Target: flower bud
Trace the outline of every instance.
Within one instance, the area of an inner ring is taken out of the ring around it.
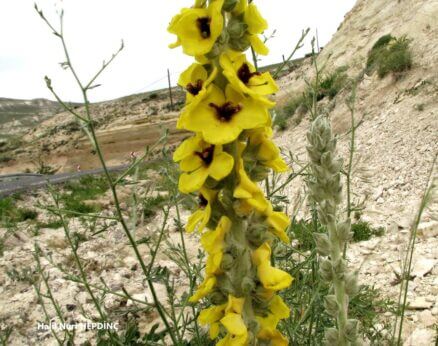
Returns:
[[[221,291],[217,290],[211,293],[209,298],[211,303],[214,305],[219,305],[224,304],[228,300],[226,295],[224,295]]]
[[[324,281],[331,281],[333,278],[333,270],[332,265],[330,260],[325,259],[321,261],[320,266],[320,274]]]
[[[227,12],[231,12],[234,9],[238,2],[238,0],[225,0],[223,5],[222,9]]]
[[[248,26],[243,22],[236,18],[232,18],[229,22],[227,27],[227,31],[231,39],[238,39],[243,37],[246,32]]]
[[[233,50],[239,51],[243,52],[244,51],[250,46],[250,42],[246,36],[244,36],[238,39],[230,38],[229,45]]]
[[[355,296],[358,292],[359,291],[358,280],[358,273],[356,272],[350,272],[345,275],[345,289],[347,294],[351,297]]]
[[[249,173],[251,180],[258,182],[263,181],[268,175],[270,171],[269,168],[265,167],[261,165],[258,165]]]
[[[318,253],[323,256],[328,256],[330,252],[330,243],[327,234],[319,233],[314,233],[313,235]]]
[[[324,306],[328,314],[329,314],[334,317],[336,317],[339,310],[339,307],[335,295],[328,295],[324,297]]]
[[[222,257],[221,265],[220,265],[222,270],[227,271],[231,269],[233,267],[235,259],[234,258],[231,254],[227,253],[224,253]]]
[[[352,233],[350,232],[351,228],[351,220],[349,219],[345,220],[347,221],[338,224],[337,227],[337,236],[339,240],[345,243],[351,239]]]
[[[233,207],[234,199],[232,195],[232,192],[228,189],[222,189],[218,196],[218,199],[222,205],[226,210],[234,208]]]
[[[346,270],[346,263],[344,259],[340,258],[334,263],[333,264],[333,272],[335,276],[341,279],[344,277]]]
[[[356,340],[358,331],[358,320],[354,319],[348,319],[346,325],[345,332],[345,336],[349,341],[353,342]]]
[[[248,277],[244,277],[242,280],[241,284],[242,292],[246,295],[251,293],[255,288],[255,284],[254,280]]]
[[[338,330],[334,328],[330,328],[325,331],[324,338],[325,344],[328,346],[338,345],[338,338],[339,340],[338,334]]]

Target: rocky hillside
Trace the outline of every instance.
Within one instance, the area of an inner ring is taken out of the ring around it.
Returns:
[[[0,98],[0,138],[23,133],[56,114],[60,112],[61,108],[58,103],[45,99],[21,100],[5,98]]]
[[[322,78],[340,70],[347,75],[346,80],[357,80],[357,90],[354,119],[357,126],[353,170],[353,185],[354,202],[363,209],[357,214],[361,219],[386,228],[386,235],[363,247],[353,248],[350,254],[352,263],[361,268],[361,281],[375,285],[390,297],[396,299],[399,287],[396,283],[410,228],[418,208],[438,147],[438,21],[438,1],[413,0],[409,1],[359,0],[353,9],[345,16],[345,20],[317,59],[318,66],[327,65]],[[438,320],[438,254],[436,250],[438,238],[438,224],[436,218],[438,207],[435,201],[426,211],[421,222],[419,238],[415,247],[414,263],[420,274],[415,275],[408,292],[411,309],[408,313],[405,335],[406,345],[434,345],[436,338],[434,328]],[[397,37],[407,36],[411,41],[412,68],[402,73],[390,73],[382,78],[374,71],[366,71],[368,54],[378,39],[387,34]],[[339,152],[347,163],[350,143],[351,114],[345,102],[351,94],[351,84],[346,83],[333,98],[325,97],[318,103],[319,110],[329,115],[332,125],[339,136]],[[286,118],[285,130],[277,132],[277,142],[286,152],[290,150],[299,162],[306,162],[306,133],[309,127],[309,113],[299,107],[294,114]],[[281,91],[278,95],[279,106],[277,112],[281,113],[306,90],[305,79],[314,81],[315,71],[310,61],[280,80]],[[294,200],[303,195],[303,181],[297,181],[285,192]]]
[[[178,112],[183,102],[183,95],[181,91],[175,88],[173,92],[173,110],[166,90],[133,95],[114,100],[98,103],[91,105],[91,111],[100,141],[109,164],[119,164],[128,158],[131,151],[143,151],[146,146],[155,143],[167,128],[171,130],[171,144],[184,134],[175,134],[175,124]],[[0,173],[35,171],[35,158],[61,171],[73,171],[79,164],[83,169],[96,168],[99,164],[94,151],[90,144],[88,139],[77,120],[69,112],[60,112],[56,105],[58,111],[56,115],[44,118],[38,125],[30,129],[18,140],[10,140],[0,148]],[[77,113],[84,115],[85,111],[82,105],[72,105]]]

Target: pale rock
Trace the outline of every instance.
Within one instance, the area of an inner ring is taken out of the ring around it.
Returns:
[[[372,198],[375,200],[377,200],[381,197],[382,197],[384,189],[383,186],[379,186],[375,191]]]
[[[432,302],[428,302],[424,297],[417,297],[412,301],[408,301],[407,305],[407,309],[412,310],[422,310],[431,308],[433,304]]]
[[[421,258],[414,263],[411,273],[414,276],[419,277],[423,277],[427,274],[431,272],[435,265],[437,261],[435,259]]]
[[[432,310],[425,310],[419,313],[419,319],[423,326],[428,327],[429,327],[435,324],[436,323],[436,319],[433,315],[431,311]]]
[[[412,334],[411,334],[406,342],[406,346],[429,346],[434,344],[434,334],[435,334],[432,330],[416,328]]]
[[[397,221],[397,225],[402,229],[410,229],[412,221],[412,217],[400,217]]]
[[[418,229],[418,235],[425,238],[434,238],[438,236],[438,222],[436,221],[431,221],[427,222],[423,222],[419,224]]]

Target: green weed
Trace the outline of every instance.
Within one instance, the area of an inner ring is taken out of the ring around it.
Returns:
[[[412,58],[412,53],[410,47],[411,40],[404,36],[396,38],[390,35],[384,35],[377,41],[369,52],[366,67],[366,72],[370,74],[375,71],[377,71],[379,77],[382,78],[391,73],[399,74],[411,69],[413,61]]]
[[[351,229],[353,233],[353,240],[354,242],[358,242],[368,240],[372,237],[375,236],[382,236],[384,233],[384,228],[382,227],[374,228],[367,222],[359,221],[359,222],[352,224]]]

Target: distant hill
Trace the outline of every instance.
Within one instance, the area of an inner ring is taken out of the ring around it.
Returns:
[[[45,99],[22,100],[6,98],[0,98],[0,139],[3,138],[21,134],[26,132],[31,128],[48,119],[62,110],[59,104],[56,102]]]

